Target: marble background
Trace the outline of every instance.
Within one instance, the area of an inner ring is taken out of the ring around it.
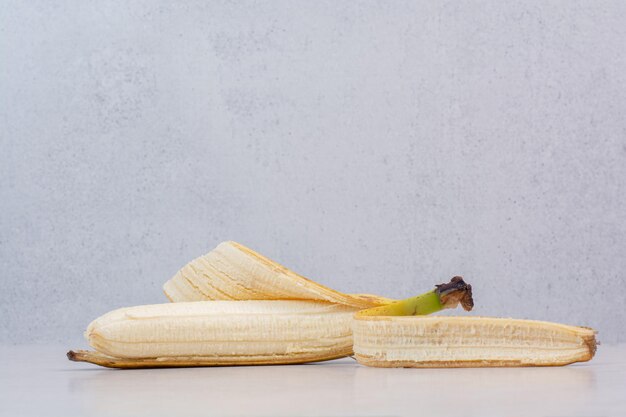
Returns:
[[[458,273],[475,286],[476,314],[543,319],[596,327],[602,342],[626,342],[626,1],[236,1],[106,1],[0,1],[0,341],[6,343],[46,342],[81,343],[82,331],[94,317],[116,307],[165,301],[160,285],[188,261],[226,240],[237,240],[305,275],[340,290],[404,297],[420,293]]]

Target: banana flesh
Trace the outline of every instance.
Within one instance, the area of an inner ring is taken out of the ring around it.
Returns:
[[[357,315],[353,324],[355,357],[360,364],[378,367],[487,367],[510,366],[555,366],[590,360],[596,352],[595,333],[592,329],[539,321],[498,318],[476,317],[421,317],[417,319],[408,317],[361,317]]]
[[[254,301],[225,301],[187,302],[130,307],[112,311],[95,320],[88,326],[85,336],[89,343],[100,354],[99,358],[119,367],[213,365],[275,364],[327,360],[352,354],[352,338],[351,327],[354,308],[326,302],[285,300],[281,301],[258,300]]]

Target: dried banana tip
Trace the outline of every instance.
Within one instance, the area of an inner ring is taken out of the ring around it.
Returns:
[[[436,291],[439,296],[444,308],[456,308],[458,304],[461,304],[465,311],[471,311],[474,305],[472,294],[472,287],[464,281],[462,277],[458,276],[454,276],[449,283],[447,283],[436,285]]]

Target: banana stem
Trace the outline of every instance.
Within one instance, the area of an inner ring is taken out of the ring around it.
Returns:
[[[427,315],[448,308],[456,308],[460,303],[466,311],[470,311],[473,307],[473,300],[472,296],[471,285],[466,284],[460,276],[454,276],[449,283],[437,285],[435,289],[423,294],[385,305],[364,310],[357,312],[357,316],[400,316]]]

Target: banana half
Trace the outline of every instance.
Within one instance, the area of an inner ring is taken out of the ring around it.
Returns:
[[[595,333],[593,329],[540,321],[482,317],[450,317],[434,316],[414,318],[410,317],[369,317],[365,319],[357,315],[353,325],[355,357],[360,364],[377,367],[411,367],[422,368],[445,367],[498,367],[529,366],[556,366],[591,360],[596,352]]]
[[[96,352],[81,351],[69,353],[71,359],[96,363],[103,366],[127,368],[275,364],[301,363],[334,359],[352,354],[352,317],[356,308],[319,301],[273,300],[253,300],[249,301],[219,301],[187,302],[130,307],[112,311],[93,321],[86,330],[85,337]]]

